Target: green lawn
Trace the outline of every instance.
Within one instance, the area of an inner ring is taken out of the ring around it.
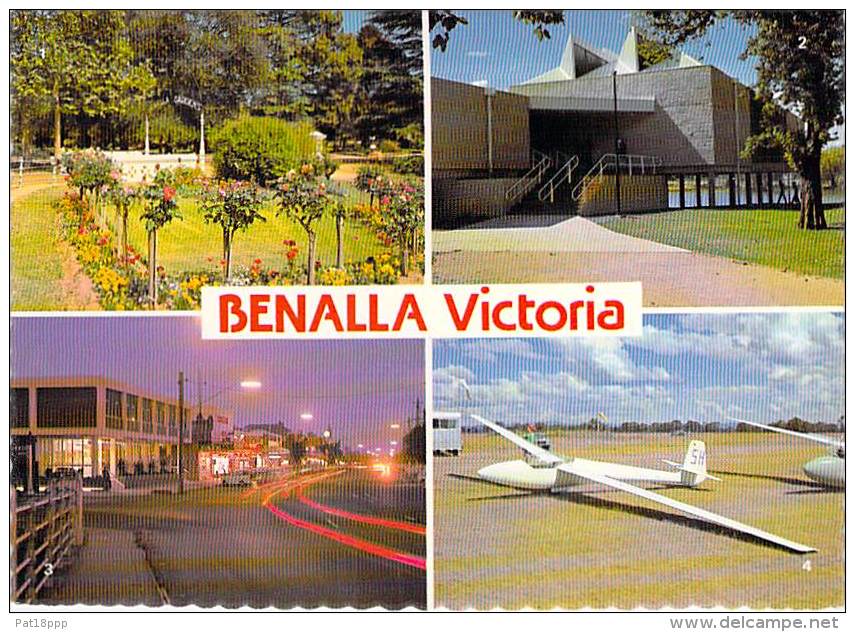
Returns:
[[[61,195],[62,187],[58,186],[45,186],[15,199],[11,207],[11,232],[10,236],[11,264],[11,309],[24,311],[33,310],[68,309],[75,306],[62,304],[64,290],[62,283],[64,258],[57,240],[57,216],[52,204]]]
[[[158,265],[163,265],[168,274],[184,270],[198,270],[211,269],[217,266],[222,254],[222,232],[218,225],[206,224],[195,198],[181,198],[178,203],[182,219],[174,221],[158,232]],[[267,221],[258,221],[247,230],[238,232],[234,241],[232,259],[234,266],[249,267],[255,258],[260,258],[264,267],[282,268],[285,264],[287,248],[282,242],[287,239],[296,240],[300,249],[299,262],[305,261],[307,241],[306,234],[299,225],[283,217],[276,217],[274,203],[268,203],[261,212]],[[378,254],[385,249],[372,232],[354,221],[347,220],[344,229],[344,261],[361,261],[369,256]],[[335,218],[325,217],[317,223],[317,243],[319,259],[326,265],[335,265]],[[147,252],[147,236],[142,222],[138,220],[139,212],[136,208],[131,214],[129,233],[131,244],[144,256]]]
[[[804,231],[797,228],[798,210],[739,210],[691,209],[603,220],[602,225],[617,232],[683,248],[693,251],[764,265],[781,270],[824,277],[844,278],[844,238],[845,212],[842,207],[825,212],[830,229],[823,231]]]

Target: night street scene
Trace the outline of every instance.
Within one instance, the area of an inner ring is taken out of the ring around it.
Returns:
[[[12,340],[10,524],[13,530],[13,603],[281,608],[426,608],[424,357],[422,341],[201,341],[198,317],[159,318],[25,317],[12,319]]]

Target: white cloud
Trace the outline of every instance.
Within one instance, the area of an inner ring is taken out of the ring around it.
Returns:
[[[614,424],[626,421],[664,421],[672,419],[722,421],[733,415],[768,422],[797,415],[807,419],[833,421],[844,411],[844,321],[840,316],[822,311],[773,314],[699,314],[648,318],[642,338],[574,339],[530,341],[520,340],[477,340],[452,342],[455,360],[434,373],[435,402],[481,413],[504,423],[541,422],[567,424],[583,423],[602,410]],[[472,401],[461,401],[460,388],[451,388],[451,374],[466,379],[473,393]]]

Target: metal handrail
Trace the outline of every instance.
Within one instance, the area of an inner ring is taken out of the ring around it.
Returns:
[[[515,200],[525,195],[538,183],[540,183],[545,173],[552,165],[552,159],[544,154],[529,170],[509,187],[506,191],[505,196],[507,200]]]
[[[634,166],[636,174],[643,175],[647,172],[656,173],[656,168],[662,164],[661,158],[654,156],[626,154],[604,154],[589,170],[580,180],[574,188],[572,194],[573,200],[578,201],[593,181],[601,177],[610,168],[620,169],[627,168],[628,175],[632,176]]]
[[[565,180],[565,172],[567,185],[572,184],[572,174],[579,164],[579,159],[577,155],[572,155],[538,191],[538,199],[544,202],[548,196],[550,203],[554,202],[554,192]],[[560,156],[561,152],[556,152],[556,157]]]

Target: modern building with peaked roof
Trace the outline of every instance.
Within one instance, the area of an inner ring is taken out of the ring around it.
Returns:
[[[781,199],[782,174],[790,171],[779,153],[769,153],[747,160],[740,155],[747,138],[760,129],[760,108],[752,90],[715,68],[677,50],[650,60],[643,38],[633,26],[618,53],[596,48],[570,36],[557,67],[501,92],[439,79],[432,80],[434,215],[440,226],[457,215],[492,216],[512,211],[574,213],[592,215],[615,212],[616,187],[622,186],[622,213],[668,208],[668,181],[680,189],[678,207],[769,204]],[[796,117],[782,112],[793,126],[798,124]]]

